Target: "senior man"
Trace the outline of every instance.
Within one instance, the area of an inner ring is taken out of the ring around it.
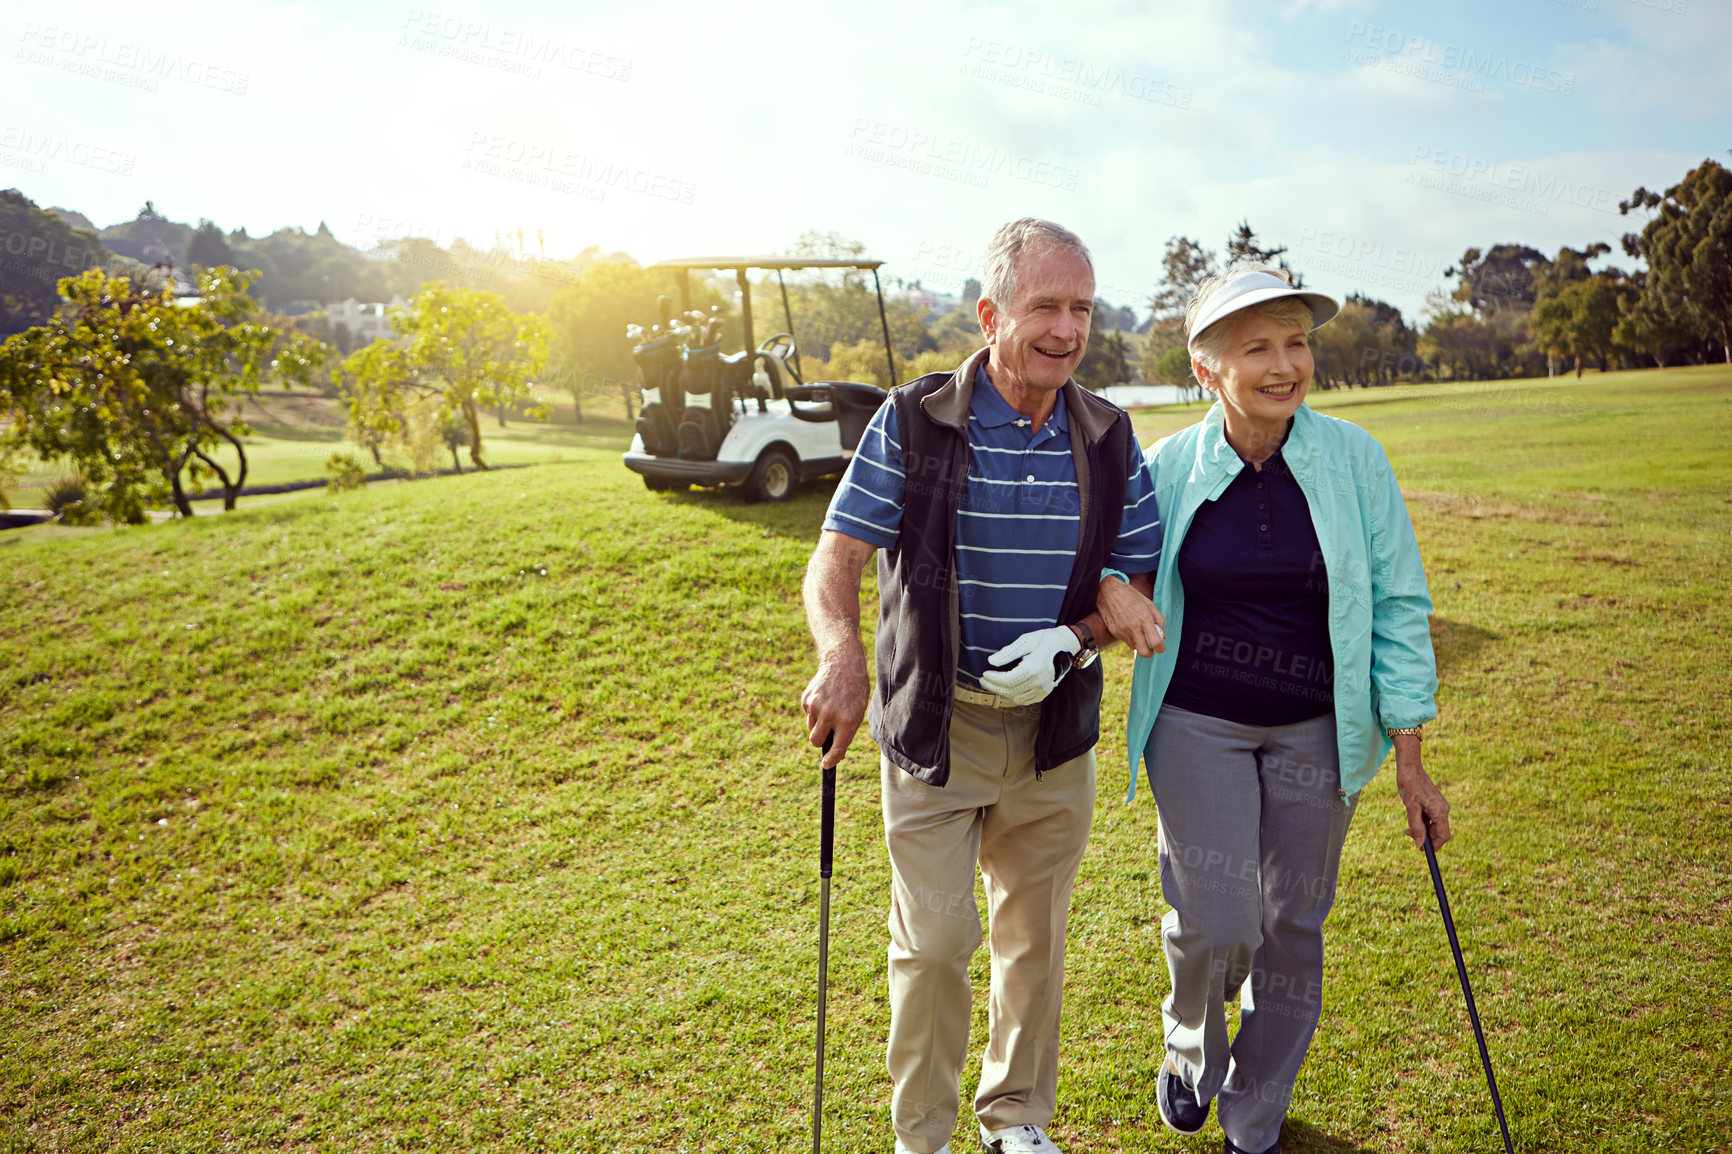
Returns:
[[[883,816],[892,874],[889,963],[890,1033],[887,1049],[897,1154],[949,1154],[971,1028],[969,962],[982,937],[973,888],[976,865],[984,877],[990,924],[991,982],[989,1033],[974,1105],[983,1146],[997,1154],[1056,1154],[1044,1131],[1055,1115],[1065,934],[1070,895],[1092,820],[1102,680],[1096,644],[1108,638],[1094,604],[1103,572],[1129,573],[1145,591],[1159,562],[1160,518],[1127,414],[1070,381],[1089,337],[1095,279],[1088,250],[1074,234],[1050,222],[1024,218],[1001,227],[989,244],[978,318],[987,344],[953,373],[931,374],[899,387],[874,417],[833,500],[803,586],[820,665],[801,699],[813,745],[835,734],[825,767],[841,761],[871,703],[871,735],[879,746]],[[860,573],[879,554],[878,686],[872,692],[859,633]],[[1125,640],[1146,655],[1164,649],[1157,615]]]

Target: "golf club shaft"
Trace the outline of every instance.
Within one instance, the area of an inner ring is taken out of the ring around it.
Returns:
[[[1434,850],[1428,833],[1422,844],[1425,852],[1439,905],[1470,1019],[1474,1032],[1506,1153],[1513,1154],[1513,1148],[1482,1027],[1479,1019],[1466,968]]]
[[[820,870],[821,888],[820,931],[818,974],[819,987],[812,1137],[812,1152],[816,1154],[820,1152],[826,1026],[828,945],[830,914],[830,887],[833,861],[836,772],[834,766],[822,769],[822,804]],[[826,756],[832,747],[833,732],[823,742],[823,752]]]

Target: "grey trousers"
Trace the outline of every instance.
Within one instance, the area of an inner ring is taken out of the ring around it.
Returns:
[[[1229,1139],[1245,1150],[1262,1151],[1275,1145],[1320,1014],[1323,955],[1322,927],[1334,899],[1340,855],[1357,798],[1341,796],[1334,715],[1281,727],[1247,726],[1166,706],[1160,710],[1145,753],[1159,816],[1159,845],[1163,895],[1172,908],[1163,918],[1163,940],[1173,988],[1162,1008],[1167,1053],[1203,1102],[1218,1096],[1219,1122]],[[1234,990],[1240,997],[1240,1027],[1229,1048],[1225,1004]]]
[[[881,757],[883,815],[892,873],[888,967],[891,1019],[886,1061],[893,1081],[891,1112],[897,1138],[911,1151],[939,1151],[950,1139],[960,1111],[960,1080],[970,1043],[970,960],[983,939],[975,895],[976,870],[983,876],[990,921],[991,984],[987,1041],[974,1108],[977,1119],[987,1130],[1051,1123],[1056,1107],[1066,928],[1072,889],[1092,822],[1096,780],[1093,750],[1036,778],[1033,751],[1042,707],[999,709],[958,701],[953,708],[950,736],[951,772],[946,787],[930,787]]]

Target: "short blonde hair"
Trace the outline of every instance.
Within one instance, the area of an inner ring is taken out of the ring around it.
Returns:
[[[1199,284],[1188,305],[1185,316],[1185,333],[1188,346],[1192,346],[1192,356],[1212,372],[1219,371],[1228,336],[1228,322],[1240,313],[1230,314],[1211,324],[1199,334],[1192,333],[1194,324],[1205,311],[1209,299],[1230,281],[1247,273],[1262,272],[1292,283],[1285,270],[1259,265],[1240,265],[1210,276]],[[1300,297],[1288,296],[1251,306],[1243,311],[1281,323],[1298,325],[1308,332],[1316,327],[1316,317],[1310,304]]]

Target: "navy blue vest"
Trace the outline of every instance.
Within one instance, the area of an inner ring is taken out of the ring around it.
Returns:
[[[957,511],[970,466],[966,429],[977,354],[953,374],[931,374],[892,390],[906,476],[900,533],[895,547],[879,552],[880,610],[876,643],[877,682],[871,708],[871,733],[887,758],[926,783],[942,787],[949,777],[949,728],[960,643],[958,596],[954,551]],[[1127,479],[1133,467],[1133,433],[1123,410],[1069,382],[1064,387],[1081,503],[1081,538],[1057,624],[1076,624],[1095,610],[1100,574],[1120,533]],[[1038,774],[1086,753],[1098,742],[1102,678],[1100,662],[1067,674],[1043,704],[1034,754]]]

